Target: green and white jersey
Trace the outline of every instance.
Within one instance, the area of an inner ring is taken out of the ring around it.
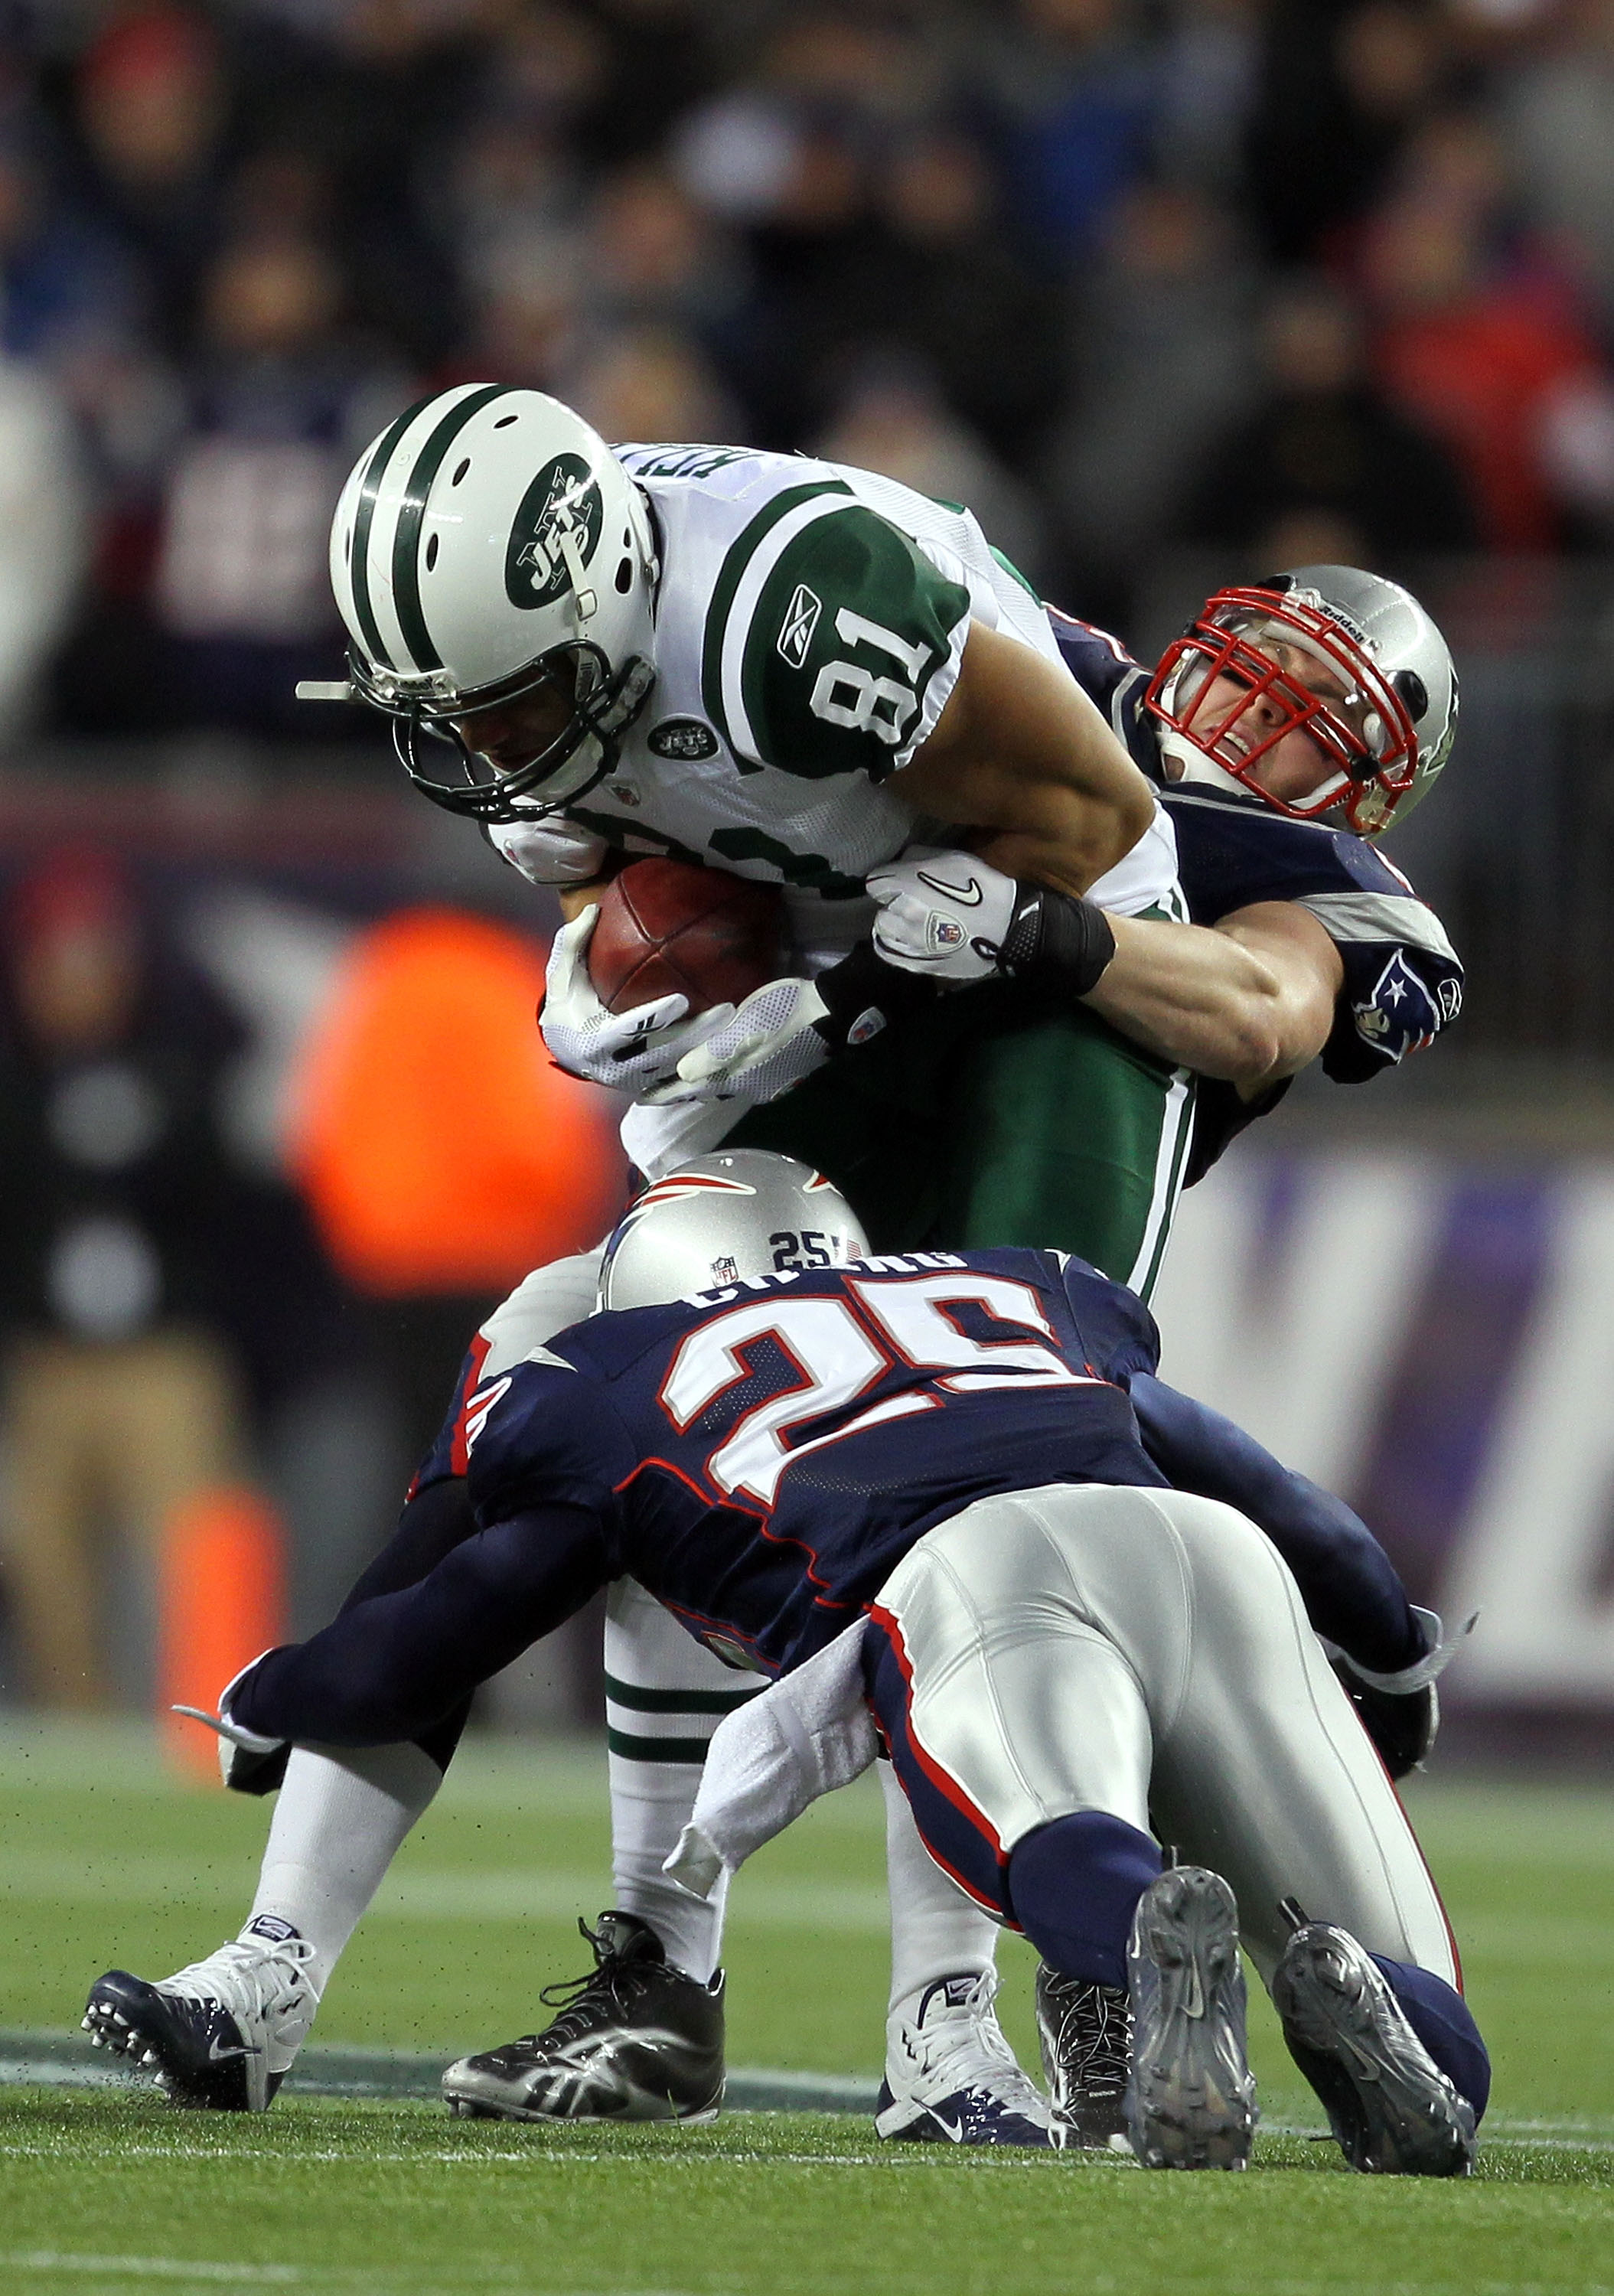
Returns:
[[[866,873],[916,841],[946,841],[946,825],[924,821],[901,798],[901,773],[934,727],[954,685],[971,620],[1004,632],[1068,674],[1036,594],[990,546],[973,515],[873,473],[813,459],[720,446],[631,446],[614,450],[650,498],[662,553],[655,623],[656,682],[610,778],[566,809],[566,822],[633,856],[664,855],[782,885],[791,924],[791,970],[812,974],[837,960],[871,931],[875,906],[863,890]],[[622,1126],[628,1155],[650,1177],[717,1144],[749,1105],[739,1098],[671,1108],[633,1107]],[[1118,910],[1134,914],[1168,898],[1176,880],[1175,837],[1159,808],[1153,830],[1093,892]],[[511,824],[491,832],[496,848],[545,882],[545,830]]]
[[[914,813],[899,798],[901,771],[932,730],[954,685],[971,619],[1002,629],[1053,661],[1060,660],[1042,607],[1028,586],[993,553],[974,517],[874,474],[811,459],[715,446],[628,447],[616,450],[652,504],[663,555],[656,611],[655,688],[624,742],[619,770],[568,811],[568,818],[631,854],[668,854],[784,886],[797,959],[809,971],[833,961],[868,931],[873,911],[862,888],[866,873],[914,840]],[[493,833],[520,866],[520,828]]]

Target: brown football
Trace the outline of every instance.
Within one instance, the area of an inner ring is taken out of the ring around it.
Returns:
[[[692,1014],[723,1003],[737,1003],[783,971],[784,912],[780,889],[717,870],[658,857],[630,864],[606,888],[586,954],[589,975],[596,992],[610,1011],[623,1012],[676,992],[687,996]]]

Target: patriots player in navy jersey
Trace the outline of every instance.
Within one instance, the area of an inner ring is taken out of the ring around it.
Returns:
[[[1145,1055],[1193,1071],[1192,1129],[1178,1177],[1200,1179],[1242,1128],[1278,1105],[1294,1076],[1316,1058],[1335,1082],[1368,1082],[1430,1045],[1462,1009],[1462,970],[1440,922],[1373,841],[1425,796],[1450,756],[1458,710],[1455,676],[1441,633],[1400,586],[1350,567],[1308,566],[1213,595],[1151,672],[1110,636],[1051,608],[1048,615],[1067,666],[1158,791],[1176,834],[1186,919],[1121,915],[1035,883],[1033,862],[1000,836],[982,851],[912,852],[867,879],[881,907],[873,945],[889,965],[963,994],[850,1055],[744,1121],[728,1136],[807,1156],[837,1172],[878,1168],[881,1140],[909,1139],[904,1056],[933,1094],[922,1138],[993,1144],[975,1192],[949,1196],[939,1240],[984,1242],[1034,1236],[1035,1172],[1058,1167],[1059,1136],[1081,1136],[1084,1111],[1051,1086],[1028,1095],[1016,1037],[1058,985]],[[914,1856],[894,1801],[890,1841],[893,1893],[892,2066],[914,2056],[912,2000],[944,1971],[982,1971],[991,1943]],[[1097,1997],[1055,1987],[1046,1974],[1039,1988],[1039,2034],[1055,2094],[1077,2103],[1095,2081],[1113,2089],[1125,2046]],[[925,2132],[926,2082],[895,2103],[881,2133]],[[971,997],[991,999],[993,1034],[972,1039],[964,1017]],[[1004,980],[1028,1000],[1018,1022]],[[686,1744],[701,1724],[679,1718]]]
[[[1030,1935],[1061,1980],[1125,1995],[1137,2032],[1125,2120],[1132,2147],[1151,2167],[1243,2167],[1256,2114],[1244,2048],[1239,1932],[1271,1983],[1288,2039],[1354,2167],[1388,2173],[1465,2173],[1488,2077],[1438,1900],[1393,1792],[1308,1629],[1282,1543],[1309,1584],[1314,1619],[1382,1663],[1422,1641],[1393,1571],[1353,1520],[1153,1378],[1159,1337],[1136,1297],[1063,1255],[1020,1250],[864,1258],[840,1267],[774,1269],[810,1219],[844,1251],[858,1242],[850,1210],[816,1176],[734,1153],[676,1174],[643,1197],[607,1251],[600,1316],[498,1366],[482,1356],[406,1510],[398,1542],[324,1634],[260,1660],[225,1691],[218,1725],[234,1759],[269,1759],[286,1741],[415,1747],[446,1761],[471,1689],[610,1581],[629,1575],[730,1663],[804,1684],[839,1663],[842,1714],[867,1697],[932,1857],[992,1917]],[[188,2103],[264,2106],[279,2086],[334,1954],[276,1912],[271,1892],[238,1942],[159,1987],[113,1971],[93,1989],[86,2025],[150,2062]],[[565,2067],[575,2117],[651,2117],[667,2036],[622,2028],[607,2048],[579,2029]],[[445,1545],[430,1496],[463,1472],[476,1529]],[[1217,1859],[1162,1873],[1151,1809],[1187,1853]],[[652,1988],[660,1949],[624,1974]],[[684,2118],[717,2111],[721,2055],[711,2093]],[[1225,1502],[1244,1496],[1271,1537]]]
[[[1215,594],[1151,672],[1110,635],[1051,607],[1049,616],[1066,664],[1158,791],[1176,832],[1187,922],[1106,917],[1113,954],[1083,1001],[1127,1037],[1192,1068],[1199,1079],[1187,1182],[1201,1177],[1243,1125],[1276,1106],[1296,1074],[1317,1056],[1334,1082],[1364,1083],[1429,1046],[1462,1010],[1462,969],[1441,922],[1373,841],[1424,795],[1449,757],[1456,722],[1456,678],[1438,631],[1405,591],[1352,568],[1307,567]],[[869,881],[885,910],[874,944],[891,964],[960,981],[981,972],[982,909],[1004,914],[1011,938],[1035,910],[1042,934],[1070,933],[1076,904],[1004,881],[975,862],[950,873],[969,898],[948,897],[950,857],[905,860]]]

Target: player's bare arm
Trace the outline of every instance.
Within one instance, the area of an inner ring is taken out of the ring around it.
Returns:
[[[955,685],[932,732],[895,784],[915,810],[976,832],[971,844],[1005,873],[1078,896],[1121,859],[1151,825],[1154,793],[1094,706],[1062,669],[1013,639],[976,622],[971,627]]]
[[[1086,1002],[1123,1033],[1176,1063],[1232,1083],[1249,1099],[1307,1066],[1328,1041],[1344,976],[1340,951],[1317,920],[1295,902],[1269,902],[1236,911],[1211,928],[1159,920],[1111,917],[1116,953]]]

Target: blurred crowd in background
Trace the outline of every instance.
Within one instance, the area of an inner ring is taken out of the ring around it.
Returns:
[[[223,724],[290,738],[332,738],[288,697],[333,643],[323,545],[334,488],[362,442],[412,396],[465,377],[539,385],[577,404],[610,438],[731,439],[830,453],[972,504],[1000,545],[1051,593],[1125,626],[1162,547],[1192,544],[1243,560],[1356,559],[1393,570],[1440,554],[1598,552],[1614,537],[1614,9],[1604,0],[240,0],[207,9],[160,0],[12,0],[0,37],[0,264],[7,654],[0,705],[17,715],[34,668],[47,723],[81,734]]]
[[[1614,1045],[1614,0],[0,0],[0,1324],[7,1348],[0,1694],[93,1705],[149,1688],[151,1635],[108,1632],[151,1603],[151,1557],[196,1489],[266,1491],[287,1557],[283,1616],[315,1624],[383,1532],[476,1315],[535,1260],[593,1240],[621,1189],[607,1109],[545,1066],[530,1023],[551,918],[388,774],[375,721],[291,696],[341,660],[324,562],[330,510],[359,448],[414,398],[472,378],[551,390],[614,439],[719,439],[823,453],[963,503],[1043,592],[1151,653],[1217,580],[1312,559],[1355,561],[1414,583],[1450,630],[1466,694],[1453,786],[1397,847],[1471,960],[1470,1049],[1604,1059]]]
[[[21,706],[30,656],[46,676],[46,721],[83,734],[218,724],[328,741],[332,721],[299,723],[290,686],[333,642],[323,547],[334,488],[362,442],[414,395],[468,377],[553,390],[614,439],[717,439],[826,452],[971,504],[997,543],[1050,593],[1125,626],[1162,547],[1192,544],[1244,560],[1354,559],[1393,570],[1440,554],[1598,552],[1614,539],[1614,9],[1604,0],[11,0],[0,45],[0,275],[9,708]]]

